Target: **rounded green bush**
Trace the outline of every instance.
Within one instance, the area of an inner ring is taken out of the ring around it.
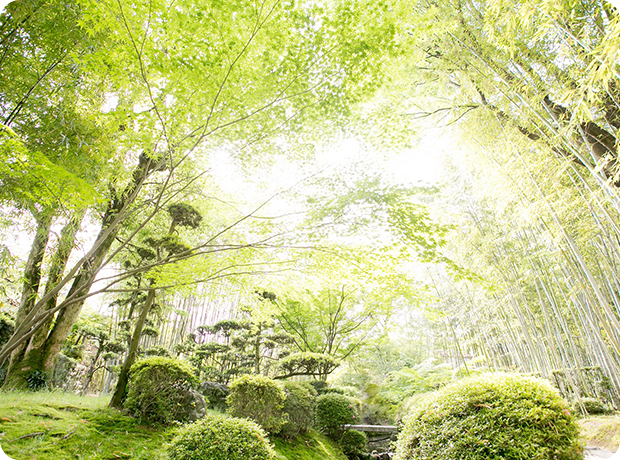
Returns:
[[[229,406],[228,413],[235,417],[248,418],[255,421],[267,431],[273,433],[277,433],[284,421],[282,410],[285,399],[285,393],[275,380],[259,375],[244,375],[234,380],[230,386],[230,392],[227,398],[227,402]]]
[[[259,425],[249,420],[236,418],[217,414],[207,414],[204,418],[192,424],[187,425],[179,431],[167,447],[170,460],[276,460],[276,454]]]
[[[604,402],[599,399],[595,398],[583,398],[573,403],[573,409],[575,413],[580,413],[584,408],[587,413],[583,415],[601,415],[608,414],[613,412]]]
[[[579,440],[579,429],[565,402],[547,381],[511,374],[485,374],[484,375],[455,382],[419,400],[407,416],[397,444],[396,458],[400,460],[426,459],[447,460],[575,460],[583,458],[583,448]]]
[[[315,426],[321,431],[334,439],[338,439],[342,436],[343,430],[342,425],[359,423],[360,402],[353,398],[343,395],[335,393],[327,393],[318,397],[316,401],[315,414]]]
[[[130,415],[153,422],[168,424],[176,420],[185,422],[186,409],[183,405],[188,392],[196,382],[194,371],[187,362],[174,358],[155,356],[138,361],[131,367],[130,372],[127,397],[123,404],[124,408]]]
[[[280,436],[291,439],[307,432],[311,426],[313,421],[315,403],[317,394],[313,387],[308,382],[300,382],[284,381],[283,387],[286,398],[282,410],[287,415],[286,419],[279,432]]]
[[[339,444],[345,454],[348,458],[352,459],[359,458],[366,448],[368,441],[367,435],[363,432],[355,430],[346,430],[342,435]]]

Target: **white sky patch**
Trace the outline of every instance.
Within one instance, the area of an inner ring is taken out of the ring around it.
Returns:
[[[313,174],[327,174],[331,172],[356,163],[368,164],[370,168],[377,168],[377,172],[383,174],[387,183],[401,184],[407,186],[434,185],[441,179],[442,159],[451,147],[451,137],[440,128],[425,130],[425,134],[416,146],[388,156],[386,160],[382,153],[365,151],[361,143],[356,138],[347,138],[327,148],[318,147],[312,167],[301,167],[295,161],[284,158],[277,159],[266,174],[269,178],[270,191],[286,189]],[[224,150],[212,152],[210,163],[215,178],[225,192],[250,197],[255,196],[260,188],[259,184],[247,177],[228,152]]]
[[[450,136],[440,128],[433,129],[428,129],[417,145],[412,148],[399,153],[388,160],[386,167],[386,172],[391,175],[394,182],[405,185],[433,185],[440,181],[442,173],[442,163],[444,156],[448,153],[452,146]]]
[[[5,8],[11,1],[9,0],[0,0],[0,13],[4,12]]]
[[[101,109],[103,113],[108,113],[113,110],[115,110],[118,105],[119,101],[119,96],[116,94],[107,94],[105,100],[104,104],[103,104]]]

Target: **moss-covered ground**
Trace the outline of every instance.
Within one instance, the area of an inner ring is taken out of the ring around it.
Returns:
[[[107,408],[108,397],[85,397],[59,392],[24,393],[0,393],[0,445],[5,454],[15,460],[52,460],[81,459],[104,460],[129,459],[166,460],[165,444],[174,436],[175,427],[165,427],[143,424],[117,410]],[[345,456],[325,437],[315,432],[310,433],[291,442],[273,438],[273,442],[280,460],[346,460]]]

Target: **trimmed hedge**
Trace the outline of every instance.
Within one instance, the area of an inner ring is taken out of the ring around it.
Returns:
[[[185,405],[187,401],[187,395],[196,381],[193,368],[186,362],[179,359],[157,356],[140,360],[131,366],[127,397],[123,404],[123,408],[131,415],[152,422],[168,424],[174,421],[187,421],[187,411]]]
[[[356,424],[359,420],[360,404],[359,400],[343,395],[335,393],[327,393],[318,397],[316,401],[315,416],[315,427],[333,439],[339,440],[343,433],[342,425],[347,424]]]
[[[227,402],[229,406],[228,413],[234,417],[248,418],[255,421],[267,431],[276,434],[285,421],[282,411],[285,399],[285,393],[275,380],[259,375],[243,375],[232,382],[230,386],[230,393],[227,398]]]
[[[167,448],[170,460],[276,460],[276,454],[259,425],[249,420],[236,418],[217,414],[208,414],[202,419],[181,429]]]
[[[282,437],[291,439],[307,432],[312,425],[314,416],[314,407],[317,394],[314,388],[308,382],[300,382],[284,381],[283,386],[284,392],[286,396],[282,411],[287,415],[286,420],[280,429],[279,434]]]
[[[547,381],[511,374],[498,373],[461,380],[419,399],[406,418],[404,427],[399,436],[396,452],[398,460],[407,460],[432,458],[438,460],[526,460],[574,460],[583,459],[583,448],[579,440],[579,429],[565,402]]]

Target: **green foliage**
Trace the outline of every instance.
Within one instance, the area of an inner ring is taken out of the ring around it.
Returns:
[[[109,340],[110,324],[110,318],[99,314],[86,312],[81,315],[73,326],[70,333],[65,342],[62,351],[66,356],[77,359],[82,359],[87,341],[90,340],[97,342],[99,347],[104,347]]]
[[[328,383],[326,381],[322,380],[313,380],[309,382],[311,386],[315,389],[318,395],[319,395],[323,394],[328,387]]]
[[[227,399],[229,407],[228,411],[232,416],[249,418],[260,424],[267,432],[276,433],[285,421],[281,411],[285,400],[285,394],[276,381],[266,377],[258,375],[244,375],[234,380],[230,386],[230,393]]]
[[[207,325],[199,326],[194,335],[195,339],[186,340],[182,347],[190,352],[190,360],[198,369],[202,379],[224,383],[228,383],[231,379],[240,375],[252,373],[268,373],[269,368],[276,365],[274,361],[282,354],[288,352],[290,340],[286,334],[276,334],[273,330],[273,321],[263,321],[252,318],[241,320],[233,319],[223,320],[211,326]]]
[[[302,382],[284,381],[283,386],[284,392],[286,397],[283,406],[282,411],[286,416],[286,421],[280,428],[279,435],[283,437],[291,439],[307,432],[312,425],[314,417],[314,409],[317,393],[311,385],[307,382]]]
[[[207,400],[210,408],[224,412],[227,407],[226,399],[230,392],[229,387],[221,383],[207,381],[201,383],[200,390]]]
[[[0,347],[10,338],[13,333],[15,326],[15,320],[14,316],[4,311],[0,311]]]
[[[329,393],[319,396],[316,401],[315,418],[315,427],[332,438],[337,440],[341,437],[343,432],[342,425],[349,424],[355,424],[360,421],[359,417],[360,409],[360,402],[353,398],[335,393]]]
[[[578,427],[565,402],[547,381],[517,375],[498,373],[458,381],[420,399],[406,419],[397,444],[397,457],[404,460],[432,457],[439,460],[490,459],[503,458],[508,459],[575,460],[583,458],[583,448],[580,443]]]
[[[166,348],[162,346],[154,346],[145,350],[145,353],[144,351],[145,356],[154,356],[171,357],[171,355],[170,351]]]
[[[49,382],[50,378],[48,374],[39,370],[36,370],[28,374],[26,378],[27,384],[29,389],[33,391],[38,391],[49,388]]]
[[[294,298],[290,298],[278,304],[279,310],[276,317],[282,329],[293,337],[295,345],[303,354],[288,357],[279,364],[287,369],[286,376],[299,375],[314,375],[323,380],[339,365],[338,361],[354,352],[360,345],[371,327],[375,324],[378,311],[377,305],[367,301],[353,289],[347,289],[343,286],[336,289],[330,287],[319,289],[318,292],[307,291],[294,293]]]
[[[586,413],[582,415],[599,415],[608,414],[614,412],[604,402],[597,398],[582,398],[579,400],[573,402],[572,406],[574,413],[581,413],[584,409]]]
[[[2,186],[0,200],[22,208],[27,208],[35,204],[47,207],[82,207],[93,204],[99,200],[99,196],[92,186],[76,175],[70,172],[61,165],[55,164],[44,155],[38,152],[29,150],[15,133],[9,128],[0,123],[0,182]]]
[[[169,424],[182,417],[180,413],[185,413],[181,404],[188,390],[196,383],[195,372],[186,362],[175,358],[157,356],[140,360],[131,366],[127,395],[126,399],[123,404],[123,408],[130,414],[140,419],[158,423]]]
[[[367,435],[363,432],[355,430],[346,430],[342,435],[339,441],[339,444],[346,455],[351,459],[357,459],[366,449],[368,441]]]
[[[198,228],[202,220],[202,216],[195,208],[190,205],[182,203],[178,203],[169,206],[167,210],[172,220],[172,230],[176,226],[188,227],[189,228],[194,229]]]
[[[269,443],[264,432],[259,425],[249,420],[213,414],[209,414],[201,420],[182,428],[169,445],[168,450],[171,460],[276,460],[275,452]]]
[[[396,415],[401,412],[399,408],[407,399],[415,395],[435,390],[455,379],[450,365],[442,363],[437,365],[434,359],[430,359],[412,367],[404,367],[396,371],[390,372],[382,383],[376,395],[372,398],[372,402],[384,407],[390,415]]]
[[[279,369],[281,374],[288,377],[298,375],[322,376],[327,375],[337,368],[339,363],[336,359],[329,355],[321,353],[305,352],[293,353],[283,358],[279,362]]]
[[[329,393],[335,393],[349,396],[355,398],[359,398],[359,392],[356,388],[349,386],[328,386],[323,390],[322,394]]]

